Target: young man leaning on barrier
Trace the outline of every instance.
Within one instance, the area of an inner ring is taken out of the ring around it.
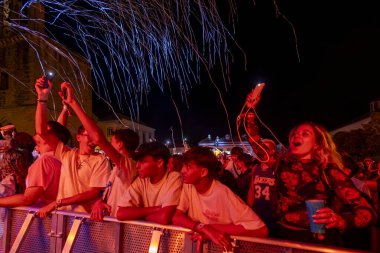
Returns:
[[[77,131],[76,139],[79,145],[78,149],[71,149],[65,146],[64,143],[53,138],[46,138],[45,141],[54,149],[54,155],[62,162],[61,171],[57,200],[43,207],[37,212],[40,217],[44,217],[52,211],[58,208],[70,211],[90,213],[93,204],[98,198],[99,194],[104,188],[110,173],[110,169],[109,162],[105,156],[95,152],[95,145],[85,129],[81,127]],[[42,136],[47,132],[46,116],[47,112],[47,101],[53,84],[48,80],[48,87],[44,87],[44,77],[37,79],[35,86],[38,97],[37,103],[35,123],[36,127],[36,133]]]
[[[61,163],[53,154],[53,149],[40,135],[36,134],[34,137],[36,144],[35,150],[39,153],[39,156],[28,169],[28,174],[26,178],[26,188],[24,193],[1,198],[0,199],[0,206],[3,207],[31,206],[40,207],[50,203],[56,200],[61,170]],[[50,138],[56,138],[65,143],[71,138],[70,133],[66,128],[57,122],[53,121],[48,121],[48,130],[45,137],[50,136]]]
[[[192,229],[195,233],[193,237],[198,243],[198,250],[203,239],[209,239],[218,245],[227,249],[231,248],[229,235],[234,235],[256,237],[266,237],[268,234],[268,229],[261,219],[238,197],[227,187],[215,179],[217,164],[217,159],[210,149],[203,147],[193,147],[183,155],[184,161],[184,165],[181,171],[182,173],[184,182],[179,205],[173,217],[173,224]]]
[[[139,137],[137,133],[130,129],[120,129],[113,132],[110,143],[102,131],[96,124],[86,113],[74,98],[72,86],[68,83],[63,83],[60,90],[65,90],[67,95],[63,99],[64,103],[71,107],[83,125],[92,141],[99,146],[111,160],[114,165],[105,190],[102,197],[97,200],[92,209],[91,214],[91,220],[102,221],[104,215],[116,216],[117,210],[117,199],[123,195],[137,175],[136,163],[132,158],[133,154],[139,143]]]
[[[182,179],[180,173],[175,171],[169,172],[165,169],[170,155],[169,149],[163,144],[159,142],[151,142],[149,143],[141,144],[136,151],[137,170],[138,170],[139,177],[131,184],[126,193],[120,200],[117,215],[118,220],[135,220],[142,219],[163,224],[169,224],[172,216],[178,204],[182,186]]]

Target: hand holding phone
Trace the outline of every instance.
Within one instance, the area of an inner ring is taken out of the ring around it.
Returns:
[[[64,100],[68,99],[67,98],[67,88],[63,88],[62,91],[62,95]]]
[[[265,85],[265,83],[260,83],[256,85],[256,86],[248,96],[246,101],[246,105],[251,108],[257,107],[256,106],[259,100],[260,96],[261,93]]]
[[[257,99],[260,95],[265,85],[265,83],[258,83],[252,91],[252,95],[251,99],[256,100],[257,100]]]
[[[53,79],[54,75],[54,73],[50,71],[49,70],[43,78],[44,78],[43,84],[38,87],[45,89],[49,87],[48,81],[51,81]]]
[[[65,100],[67,100],[67,99],[71,100],[72,98],[72,87],[70,83],[68,82],[65,82],[61,83],[61,84],[59,93],[62,99],[66,102],[69,102]]]

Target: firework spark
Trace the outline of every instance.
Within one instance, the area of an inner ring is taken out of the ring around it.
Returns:
[[[72,69],[66,72],[72,71],[76,73],[75,83],[89,84],[80,71],[79,64],[69,51],[64,51],[50,41],[57,41],[70,47],[75,47],[88,62],[93,72],[94,82],[93,91],[101,98],[110,103],[111,99],[116,100],[118,107],[123,110],[128,109],[132,117],[138,118],[138,109],[151,89],[152,85],[157,85],[163,93],[168,91],[168,83],[174,83],[179,90],[183,100],[193,85],[200,82],[202,71],[209,71],[216,66],[223,71],[223,76],[228,76],[230,58],[229,43],[235,43],[220,14],[220,8],[228,8],[230,14],[233,18],[236,13],[236,7],[234,1],[229,1],[227,6],[218,6],[217,0],[155,0],[143,1],[123,0],[47,1],[43,0],[27,1],[18,9],[7,8],[11,2],[22,2],[6,0],[0,2],[3,14],[3,25],[13,32],[17,33],[26,41],[35,52],[43,71],[47,69],[46,63],[40,53],[38,41],[42,40],[61,56],[69,61]],[[33,18],[27,15],[28,10],[38,5],[45,8],[45,21],[41,18]],[[45,23],[46,32],[37,31],[23,25],[27,21],[39,24]],[[64,73],[57,73],[63,77],[68,76]],[[80,95],[80,85],[76,93]],[[213,78],[209,75],[211,83]]]

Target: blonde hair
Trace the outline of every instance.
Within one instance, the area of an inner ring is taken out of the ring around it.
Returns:
[[[313,151],[313,157],[321,164],[323,168],[326,168],[328,163],[332,163],[336,164],[338,168],[343,169],[343,161],[341,156],[338,152],[335,144],[331,136],[326,129],[322,126],[318,124],[310,122],[304,122],[296,126],[290,131],[290,137],[295,130],[302,125],[309,125],[313,129],[315,137],[316,142],[316,146]]]

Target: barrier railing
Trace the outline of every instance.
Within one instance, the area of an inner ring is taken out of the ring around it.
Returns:
[[[196,253],[196,245],[192,243],[188,229],[176,226],[168,225],[167,226],[143,221],[119,221],[114,218],[106,217],[102,223],[89,220],[89,215],[70,212],[59,211],[44,219],[34,216],[35,208],[20,208],[8,209],[0,208],[0,232],[1,252],[56,253],[60,252],[91,253],[107,252],[156,253]],[[351,253],[366,252],[364,251],[357,251],[340,248],[326,247],[318,245],[306,244],[275,239],[250,238],[234,236],[232,238],[234,246],[232,253],[246,253],[250,252],[261,253],[314,253],[318,252]],[[202,253],[221,253],[226,251],[217,245],[210,242],[204,242],[202,249]]]

